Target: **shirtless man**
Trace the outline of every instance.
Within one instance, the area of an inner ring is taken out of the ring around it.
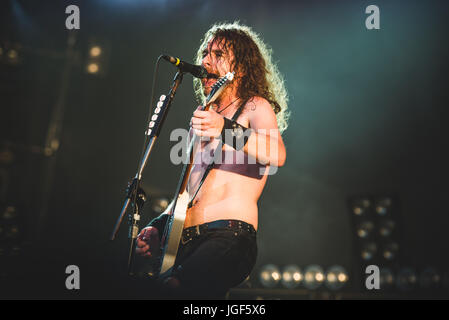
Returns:
[[[234,23],[215,25],[207,32],[197,55],[197,64],[201,63],[209,73],[221,77],[231,71],[235,72],[234,80],[225,89],[209,111],[196,110],[191,120],[191,128],[195,134],[206,140],[201,143],[201,147],[195,158],[195,162],[188,184],[189,196],[193,197],[207,166],[198,159],[216,148],[221,138],[223,142],[222,155],[222,162],[215,164],[193,200],[193,205],[187,211],[183,234],[173,274],[166,282],[170,287],[183,289],[197,293],[204,297],[223,297],[227,290],[243,281],[249,274],[254,266],[257,254],[256,235],[258,224],[258,211],[257,202],[267,181],[268,166],[279,167],[284,166],[286,151],[280,132],[286,127],[287,98],[282,79],[271,59],[270,52],[256,34],[248,27]],[[145,257],[151,257],[153,251],[159,247],[159,233],[164,227],[164,213],[142,230],[137,241],[136,253]],[[197,96],[202,100],[209,94],[216,79],[203,79],[195,83]],[[225,130],[235,126],[236,121],[246,137],[235,144],[226,140]],[[232,119],[237,113],[238,117],[233,125]]]

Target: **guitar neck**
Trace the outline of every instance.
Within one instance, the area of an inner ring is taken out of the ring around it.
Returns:
[[[188,148],[188,162],[185,166],[185,171],[183,167],[182,178],[182,179],[178,192],[175,194],[182,194],[186,189],[189,177],[190,177],[190,172],[191,172],[194,160],[194,156],[196,153],[199,144],[198,141],[200,139],[193,131],[192,133],[193,135]],[[202,110],[207,112],[210,108],[210,104],[206,104],[206,105]]]

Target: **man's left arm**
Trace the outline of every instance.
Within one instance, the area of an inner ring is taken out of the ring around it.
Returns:
[[[270,103],[266,100],[262,98],[256,97],[251,101],[256,105],[248,113],[249,124],[250,128],[250,134],[248,140],[243,149],[244,152],[253,157],[260,163],[278,167],[280,167],[284,165],[286,157],[286,151],[285,146],[277,125],[276,115]]]
[[[244,135],[240,140],[236,142],[236,145],[244,145],[242,150],[247,154],[255,158],[260,164],[280,167],[284,165],[286,157],[286,149],[279,131],[277,124],[276,116],[270,103],[265,99],[259,97],[255,97],[249,102],[255,104],[248,113],[249,127],[245,130]],[[226,137],[227,133],[222,134],[222,129],[227,127],[230,120],[227,118],[227,124],[222,116],[211,109],[207,111],[198,110],[193,113],[192,122],[192,127],[196,135],[207,137],[217,137],[222,136],[226,143],[230,141]]]

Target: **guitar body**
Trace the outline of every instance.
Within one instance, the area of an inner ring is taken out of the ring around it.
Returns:
[[[168,232],[170,236],[165,240],[165,246],[162,251],[163,253],[161,256],[161,265],[159,275],[159,277],[163,278],[169,275],[175,263],[176,258],[185,220],[187,210],[189,202],[189,196],[187,191],[185,191],[181,194],[179,194],[174,204],[174,208],[171,214],[172,218],[167,222],[170,224]]]

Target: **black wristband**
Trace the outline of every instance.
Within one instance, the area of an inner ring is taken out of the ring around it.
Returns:
[[[237,150],[243,149],[247,142],[249,138],[250,133],[251,133],[250,129],[243,126],[234,121],[224,117],[224,123],[223,128],[221,134],[221,138],[222,142],[232,147]]]

